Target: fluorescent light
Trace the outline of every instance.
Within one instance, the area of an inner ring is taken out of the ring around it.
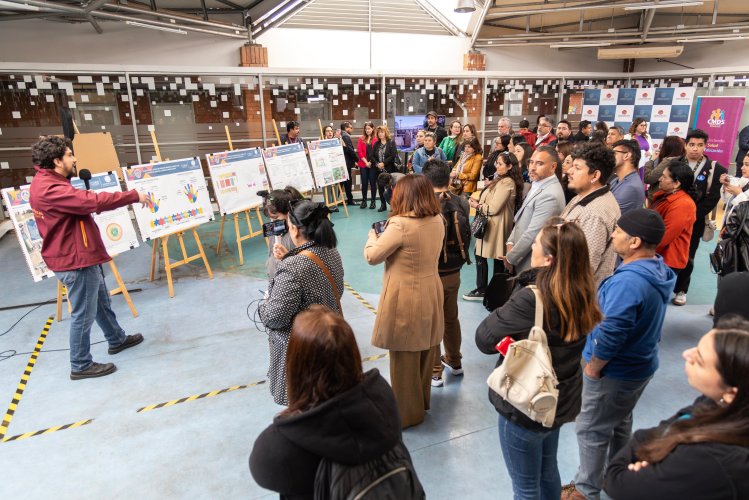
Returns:
[[[686,43],[707,42],[726,41],[739,40],[743,40],[749,38],[749,37],[745,36],[739,36],[737,37],[729,37],[707,38],[701,38],[683,39],[677,40],[677,43]]]
[[[646,3],[639,5],[626,6],[623,10],[644,10],[664,8],[673,8],[693,6],[700,6],[704,4],[704,1],[684,1],[686,2],[658,3]]]
[[[165,27],[149,24],[132,21],[126,21],[127,25],[151,29],[173,33],[186,35],[188,32],[180,29]]]
[[[684,45],[674,45],[672,46],[622,46],[610,48],[602,48],[598,49],[598,59],[626,59],[649,58],[669,58],[678,57],[684,50]]]
[[[594,43],[581,43],[575,44],[571,43],[567,44],[554,44],[550,45],[550,48],[573,48],[596,47],[600,47],[613,45],[608,42],[596,42]]]
[[[18,3],[7,1],[0,0],[0,8],[10,8],[20,10],[34,11],[38,11],[43,10],[39,7],[30,5],[22,3]]]

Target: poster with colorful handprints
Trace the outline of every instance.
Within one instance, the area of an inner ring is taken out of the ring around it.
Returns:
[[[314,176],[315,182],[318,188],[335,184],[348,180],[348,173],[343,148],[340,139],[329,139],[312,141],[308,143],[310,159]]]
[[[200,161],[196,157],[122,168],[126,184],[129,189],[135,189],[147,195],[152,203],[144,208],[139,204],[132,205],[143,241],[170,234],[196,226],[214,219],[210,199]]]
[[[257,195],[258,191],[269,190],[270,186],[260,148],[252,148],[208,154],[206,156],[211,179],[219,208],[219,212],[223,215],[241,212],[261,205],[263,200]]]
[[[54,273],[48,269],[41,255],[42,239],[33,215],[33,211],[29,203],[29,184],[18,188],[7,188],[2,190],[2,195],[12,222],[26,262],[35,282],[40,281],[45,278],[53,277]]]
[[[273,189],[283,189],[287,186],[292,186],[303,193],[311,191],[315,188],[314,182],[303,146],[299,143],[295,143],[276,147],[267,148],[263,150],[263,155],[267,169],[270,184]]]
[[[120,254],[139,245],[136,233],[127,207],[119,207],[121,208],[92,215],[98,227],[104,244],[108,253],[112,256]],[[89,182],[90,190],[94,192],[121,192],[119,179],[114,172],[93,174]],[[85,189],[85,183],[78,177],[71,179],[71,184],[78,189]]]

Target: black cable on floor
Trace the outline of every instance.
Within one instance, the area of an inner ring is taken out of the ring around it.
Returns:
[[[39,304],[34,307],[22,316],[5,331],[2,333],[0,333],[0,337],[1,337],[9,333],[16,326],[27,316],[36,310],[44,305],[47,305],[56,302],[56,298],[47,301]]]

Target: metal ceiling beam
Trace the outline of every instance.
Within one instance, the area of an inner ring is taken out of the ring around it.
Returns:
[[[86,14],[86,18],[98,34],[102,34],[103,30],[99,24],[94,18],[91,14]]]
[[[123,5],[112,3],[108,3],[102,7],[113,10],[116,12],[125,12],[129,13],[140,14],[151,17],[165,18],[188,22],[194,24],[223,29],[243,31],[245,28],[240,25],[214,20],[206,21],[199,17],[172,11],[173,10],[161,9],[156,11],[152,11],[147,7],[136,7],[132,5]],[[23,1],[21,0],[13,0],[16,1]]]
[[[467,35],[448,19],[430,5],[428,4],[425,5],[424,0],[414,0],[417,5],[428,15],[440,24],[444,28],[452,34],[456,36],[461,35]]]
[[[43,13],[16,14],[12,15],[4,15],[0,16],[0,21],[16,21],[32,19],[40,19],[54,17],[58,17],[61,15],[58,13],[52,13],[47,12]]]
[[[608,0],[606,1],[597,1],[584,4],[571,5],[567,5],[559,7],[546,7],[535,9],[527,9],[509,10],[489,13],[485,18],[489,19],[507,18],[514,16],[535,15],[556,12],[572,12],[584,9],[605,9],[648,6],[653,4],[653,1],[643,2],[629,2],[619,3]],[[679,3],[674,3],[668,0],[663,1],[674,8],[679,8]],[[706,3],[714,0],[702,0]]]
[[[623,19],[628,19],[632,18],[632,14],[626,14],[610,17],[589,19],[585,20],[588,25],[599,22],[608,22],[612,20]],[[500,24],[507,19],[503,19],[501,20],[485,22],[485,25],[501,28],[509,29],[524,30],[526,27],[514,26],[507,24]],[[579,21],[574,21],[572,22],[568,22],[548,25],[544,25],[543,29],[546,30],[563,27],[579,25]],[[522,16],[523,18],[527,19],[531,16]]]
[[[495,0],[484,0],[484,5],[479,16],[476,23],[475,28],[471,36],[469,47],[472,49],[474,46],[478,37],[479,33],[483,27],[486,18],[489,10],[492,6]]]
[[[91,12],[98,9],[108,2],[110,0],[92,0],[82,7],[88,12]]]
[[[129,16],[116,13],[107,12],[99,10],[88,13],[83,8],[62,4],[53,3],[42,0],[5,0],[15,3],[21,3],[72,14],[84,19],[89,15],[99,18],[110,19],[122,21],[131,21],[169,28],[173,29],[178,28],[184,30],[207,34],[223,36],[233,38],[246,39],[245,35],[221,31],[205,29],[183,24],[170,23],[154,20],[145,19],[141,17]],[[224,29],[228,28],[225,26],[216,26]],[[237,30],[244,30],[240,26]],[[200,20],[203,23],[207,22]]]
[[[241,6],[228,0],[215,0],[218,2],[238,10],[244,10],[244,7]]]
[[[651,27],[657,9],[649,9],[645,15],[645,20],[643,25],[641,38],[643,42],[647,41],[647,37]],[[653,0],[653,1],[657,5],[659,0]]]

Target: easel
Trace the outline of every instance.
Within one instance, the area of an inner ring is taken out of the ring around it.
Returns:
[[[263,221],[259,205],[255,209],[255,213],[257,220],[261,227],[258,231],[253,230],[250,217],[250,209],[234,213],[234,224],[240,265],[244,264],[242,245],[243,240],[244,241],[263,234],[262,227]],[[226,221],[227,214],[222,214],[216,254],[220,252],[223,239],[224,226]],[[241,212],[245,215],[249,233],[246,235],[240,235],[239,220]],[[228,126],[225,126],[225,129],[230,150],[234,150]],[[267,237],[265,239],[266,246],[269,245]]]
[[[162,251],[164,258],[164,265],[167,276],[169,294],[170,298],[174,298],[174,292],[173,281],[171,271],[176,268],[198,259],[202,259],[211,280],[213,278],[213,274],[205,253],[195,226],[184,229],[156,238],[153,242],[150,273],[149,280],[154,282],[156,269],[158,264],[159,241],[161,243]],[[183,259],[172,264],[169,257],[168,242],[169,236],[177,236],[181,248]],[[198,248],[198,253],[188,257],[183,239],[184,233],[188,230],[192,232]],[[156,154],[158,161],[162,161],[160,152],[156,138],[155,131],[151,129],[151,135]]]
[[[345,214],[348,219],[349,215],[345,198],[346,198],[345,193],[341,184],[338,183],[333,185],[323,187],[323,192],[325,200],[326,207],[334,207],[342,203]],[[332,201],[329,199],[327,187],[331,187],[331,193]],[[340,195],[340,199],[336,192],[337,190]]]
[[[138,317],[138,313],[133,303],[129,293],[124,283],[114,262],[114,255],[109,262],[109,264],[113,275],[118,285],[119,286],[109,292],[110,296],[114,296],[121,293],[124,297],[132,313],[133,317]],[[62,320],[62,306],[63,298],[67,296],[67,291],[65,286],[58,280],[57,285],[57,298],[56,321],[59,322]],[[72,314],[72,307],[70,301],[67,299],[69,314]]]
[[[272,119],[272,122],[274,130],[278,145],[280,146],[282,145],[281,142],[279,133],[275,119]]]

